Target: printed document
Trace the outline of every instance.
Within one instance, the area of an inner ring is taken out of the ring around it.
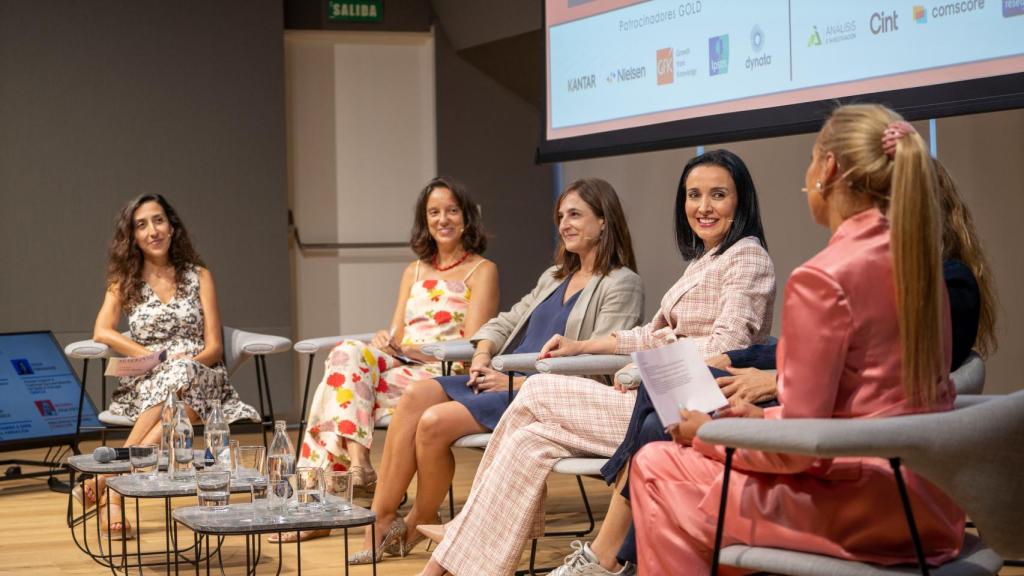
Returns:
[[[726,406],[728,402],[701,356],[695,343],[683,337],[674,343],[653,349],[634,352],[632,356],[641,374],[642,382],[650,397],[663,426],[667,427],[680,421],[679,408],[709,413]]]
[[[166,360],[167,355],[166,351],[159,351],[148,355],[139,357],[124,358],[118,357],[109,359],[104,375],[108,376],[123,377],[138,376],[148,372],[161,363]]]

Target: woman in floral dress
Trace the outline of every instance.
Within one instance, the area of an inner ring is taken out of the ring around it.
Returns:
[[[375,421],[393,412],[406,386],[411,382],[441,376],[440,365],[419,351],[422,344],[461,338],[473,333],[497,312],[498,296],[497,266],[481,256],[487,244],[478,211],[461,186],[447,178],[435,178],[423,190],[417,200],[411,247],[419,258],[405,268],[390,329],[378,331],[370,343],[349,340],[339,343],[326,359],[324,376],[311,402],[309,424],[302,440],[299,466],[320,466],[340,470],[351,469],[355,486],[371,491],[377,479],[369,457]],[[303,539],[324,535],[329,531],[303,533]]]
[[[145,356],[157,351],[166,351],[168,359],[143,375],[123,378],[113,395],[110,412],[131,418],[135,423],[126,441],[125,446],[159,442],[161,431],[160,406],[172,392],[185,403],[189,416],[194,422],[205,419],[214,402],[219,400],[229,421],[244,419],[260,421],[256,410],[240,401],[236,392],[229,384],[223,358],[222,332],[213,279],[193,247],[183,223],[169,203],[161,195],[143,195],[129,202],[120,212],[108,259],[107,290],[95,324],[93,339],[125,357]],[[131,527],[114,520],[106,527],[108,514],[100,513],[104,528],[116,537],[133,538]],[[91,483],[85,485],[83,497],[91,503],[103,490],[104,476],[97,478],[98,488]],[[120,518],[120,498],[112,498],[108,505],[109,519]],[[130,335],[126,337],[116,328],[122,312],[128,316]]]

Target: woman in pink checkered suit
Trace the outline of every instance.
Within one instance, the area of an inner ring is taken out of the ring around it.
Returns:
[[[731,152],[716,149],[692,159],[684,168],[677,193],[675,216],[677,241],[682,257],[692,261],[682,276],[664,297],[657,313],[648,324],[634,329],[617,331],[605,337],[578,341],[555,336],[545,345],[540,355],[617,354],[658,347],[686,337],[694,341],[705,358],[761,341],[769,335],[775,291],[774,267],[766,250],[755,187],[743,160]],[[615,389],[590,379],[555,375],[537,375],[528,379],[498,425],[475,478],[473,488],[461,513],[447,527],[442,541],[422,574],[433,576],[448,572],[460,576],[506,575],[516,570],[525,540],[543,534],[545,480],[557,459],[573,456],[610,456],[625,437],[636,392]]]

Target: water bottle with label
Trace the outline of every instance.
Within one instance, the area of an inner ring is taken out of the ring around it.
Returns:
[[[208,458],[212,459],[215,466],[225,470],[230,470],[231,461],[230,450],[230,434],[229,425],[223,414],[222,408],[219,400],[210,400],[211,409],[205,425],[205,439]]]
[[[184,402],[178,400],[175,404],[176,415],[171,445],[171,451],[168,463],[168,471],[172,478],[191,477],[191,473],[194,455],[193,450],[194,430],[189,418]]]
[[[175,413],[176,391],[173,385],[169,390],[160,412],[161,422],[161,432],[160,455],[162,458],[166,458],[171,462],[170,455],[172,435],[175,422]]]
[[[275,423],[275,433],[268,454],[268,476],[271,483],[280,480],[289,475],[295,474],[295,463],[294,448],[286,432],[286,422],[278,419]]]

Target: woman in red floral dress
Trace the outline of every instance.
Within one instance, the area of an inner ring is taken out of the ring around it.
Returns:
[[[440,376],[440,366],[434,359],[421,353],[420,346],[429,343],[461,338],[473,333],[498,311],[498,275],[494,263],[482,257],[486,242],[478,210],[460,185],[447,178],[435,178],[423,189],[417,202],[411,247],[419,257],[404,270],[391,329],[380,330],[370,343],[349,340],[339,343],[326,359],[324,377],[311,401],[309,424],[302,440],[300,466],[320,466],[339,470],[352,469],[354,484],[371,490],[377,478],[369,457],[375,421],[393,412],[407,384],[413,381]]]

